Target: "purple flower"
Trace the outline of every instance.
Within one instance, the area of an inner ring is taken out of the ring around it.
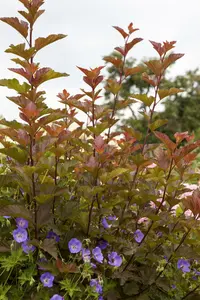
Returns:
[[[171,285],[172,289],[176,289],[176,285],[174,284]]]
[[[99,296],[98,300],[103,300],[103,296]]]
[[[55,232],[54,233],[51,229],[47,234],[46,238],[49,239],[53,239],[57,242],[61,241],[60,240],[60,238]]]
[[[99,239],[98,242],[98,247],[102,250],[106,249],[108,245],[109,245],[107,241],[103,239]]]
[[[94,258],[97,262],[102,263],[103,261],[103,255],[100,248],[98,247],[97,247],[93,249],[92,252]]]
[[[111,222],[116,220],[117,219],[116,216],[110,216],[106,217],[103,217],[102,220],[102,224],[105,229],[111,228],[112,226],[112,224],[110,224],[106,221],[108,220],[111,221]]]
[[[143,241],[144,235],[141,231],[142,230],[137,229],[134,234],[134,238],[136,242],[141,243],[142,239]]]
[[[48,262],[46,258],[44,257],[43,257],[39,259],[38,264],[38,269],[41,270],[46,270],[44,264],[45,266]],[[41,262],[42,266],[40,264]]]
[[[3,216],[3,218],[7,219],[11,218],[11,216]]]
[[[50,299],[51,300],[64,300],[64,297],[61,296],[57,294],[53,295]]]
[[[183,259],[179,259],[177,263],[177,268],[183,270],[181,271],[185,273],[190,272],[190,264],[188,260]]]
[[[68,245],[70,253],[78,253],[80,252],[82,248],[82,244],[81,241],[77,240],[79,239],[73,238],[69,241]]]
[[[108,254],[108,263],[112,266],[118,267],[121,266],[122,262],[122,258],[116,253],[118,252],[112,252]]]
[[[98,292],[96,293],[101,294],[103,291],[103,289],[98,280],[99,279],[91,279],[90,284],[91,287],[95,287],[95,292]]]
[[[28,221],[23,218],[16,218],[16,221],[17,227],[24,228],[24,229],[28,228]]]
[[[90,250],[88,249],[83,248],[82,251],[82,255],[83,261],[87,263],[90,262],[91,257],[90,256]]]
[[[105,229],[107,229],[111,227],[111,225],[109,225],[105,217],[103,218],[102,219],[102,224]]]
[[[90,264],[93,269],[96,269],[97,268],[96,264],[92,263]]]
[[[16,229],[13,232],[13,236],[14,240],[18,243],[21,243],[26,241],[28,237],[28,233],[27,233],[26,229],[20,227]]]
[[[112,215],[108,216],[107,218],[109,221],[113,221],[117,220],[117,217],[115,216],[110,216]]]
[[[40,280],[43,284],[44,287],[52,287],[53,285],[54,277],[51,273],[47,272],[45,273],[40,276]]]
[[[22,246],[23,251],[28,254],[29,253],[34,251],[35,250],[35,246],[32,245],[27,243],[27,241],[26,241],[24,242],[23,242],[21,246]]]

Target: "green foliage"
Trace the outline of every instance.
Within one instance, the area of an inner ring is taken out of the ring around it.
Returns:
[[[54,42],[62,39],[67,35],[59,34],[52,34],[45,38],[32,39],[35,21],[45,12],[39,8],[44,4],[44,0],[19,0],[27,10],[19,12],[27,22],[14,18],[0,19],[18,31],[27,43],[11,46],[5,51],[21,57],[11,60],[21,67],[9,69],[22,76],[25,81],[22,85],[17,79],[0,79],[0,85],[14,90],[18,94],[7,98],[19,107],[20,122],[0,120],[1,163],[0,172],[0,232],[0,299],[48,300],[59,294],[61,299],[98,299],[115,300],[119,299],[152,300],[192,299],[199,296],[200,276],[200,248],[199,235],[200,193],[199,189],[188,185],[189,182],[198,183],[199,173],[192,169],[200,142],[187,132],[175,132],[172,137],[160,131],[171,120],[156,113],[157,105],[167,97],[177,98],[182,91],[181,83],[173,86],[165,80],[165,74],[169,66],[184,55],[171,52],[176,42],[151,43],[159,56],[136,67],[127,57],[131,50],[143,39],[134,37],[136,29],[131,22],[126,30],[117,26],[113,27],[121,34],[125,45],[115,48],[116,53],[103,59],[111,65],[111,76],[106,79],[101,75],[103,66],[92,69],[78,68],[83,74],[83,79],[87,86],[80,94],[71,95],[65,90],[58,94],[59,101],[63,104],[63,109],[50,109],[45,102],[45,92],[40,90],[40,85],[48,80],[67,76],[67,74],[54,71],[35,62],[37,52]],[[136,127],[125,125],[118,118],[120,111],[139,101],[143,112],[144,128],[139,132]],[[99,87],[104,79],[106,94],[113,98],[109,105],[101,104],[98,100],[104,92]],[[87,117],[87,123],[80,121],[77,114],[81,110]],[[155,142],[149,143],[153,136]]]

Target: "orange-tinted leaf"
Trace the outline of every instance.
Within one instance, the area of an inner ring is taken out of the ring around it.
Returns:
[[[125,50],[121,47],[115,47],[114,49],[117,51],[123,56],[125,55]]]
[[[177,163],[191,152],[196,149],[199,148],[200,144],[200,140],[198,141],[197,141],[191,144],[189,144],[181,148],[176,150],[174,154],[174,159],[176,163]]]
[[[136,31],[140,29],[138,28],[133,28],[133,23],[131,22],[128,27],[129,33],[130,34],[131,34]]]
[[[155,76],[148,75],[145,71],[142,75],[142,79],[151,85],[155,87],[157,83],[157,78],[156,80]]]
[[[16,30],[25,38],[27,38],[28,34],[28,23],[24,21],[21,21],[17,18],[12,17],[10,18],[0,18],[0,20],[8,24]]]
[[[175,139],[176,137],[176,142],[177,144],[181,143],[185,138],[187,141],[188,142],[194,139],[194,135],[190,135],[189,136],[188,131],[184,132],[176,132],[174,135]]]
[[[94,141],[94,146],[95,150],[99,153],[103,153],[104,152],[105,144],[103,139],[102,136],[99,136],[95,138]]]
[[[125,49],[125,54],[127,54],[135,45],[143,40],[142,38],[136,38],[134,39],[130,42],[126,44]]]
[[[142,66],[136,66],[138,67],[128,68],[124,68],[124,74],[126,77],[132,75],[136,74],[143,71],[144,69],[144,67]]]
[[[40,6],[41,7],[44,3],[44,0],[30,0],[32,1],[28,0],[18,0],[29,10],[34,9],[34,11],[38,10]]]
[[[174,53],[170,54],[167,58],[166,57],[163,63],[163,66],[166,70],[166,68],[177,60],[184,56],[184,54],[172,54]]]
[[[174,46],[176,43],[176,41],[170,41],[172,42],[165,41],[167,42],[163,42],[164,47],[165,51],[166,52],[170,50],[176,46]]]
[[[45,38],[43,37],[41,37],[35,40],[35,47],[36,51],[38,51],[43,48],[50,44],[55,42],[66,37],[68,35],[60,34],[52,34]]]
[[[170,139],[166,134],[156,131],[154,133],[156,137],[162,141],[165,145],[167,149],[171,149],[169,150],[174,151],[176,148],[176,144],[172,141]]]
[[[36,87],[37,87],[41,84],[52,79],[63,77],[70,76],[66,73],[62,73],[56,72],[53,70],[49,68],[42,68],[37,71],[36,72],[33,79],[32,80],[32,84]]]
[[[33,118],[39,116],[39,112],[41,112],[37,109],[36,105],[32,102],[30,102],[26,107],[21,109],[21,110],[28,118],[32,118],[33,116]]]
[[[162,55],[164,52],[164,50],[161,44],[162,43],[158,43],[150,40],[150,42],[153,46],[153,48],[157,51],[160,56],[162,56]]]
[[[128,35],[122,28],[121,28],[117,26],[113,26],[113,28],[115,28],[119,33],[120,31],[120,33],[123,37],[124,39],[129,36]]]
[[[46,10],[39,10],[33,14],[30,12],[27,13],[26,11],[18,11],[30,24],[32,27],[36,21],[45,11]]]
[[[104,60],[107,62],[110,62],[111,63],[116,67],[118,68],[123,65],[123,61],[119,58],[110,56],[106,56],[105,58],[104,56]]]
[[[159,76],[162,72],[163,67],[161,61],[159,60],[152,60],[144,63],[148,66],[148,67],[155,75]]]

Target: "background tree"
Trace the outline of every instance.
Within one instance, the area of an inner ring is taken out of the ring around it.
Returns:
[[[199,138],[200,132],[199,128],[200,112],[200,72],[198,68],[196,69],[187,71],[184,75],[179,75],[174,78],[165,75],[165,76],[162,82],[162,89],[168,89],[175,86],[184,90],[184,92],[169,96],[162,102],[162,106],[160,106],[160,111],[155,112],[154,120],[163,119],[168,119],[166,126],[159,128],[159,130],[168,134],[172,139],[175,132],[181,132],[188,131],[195,134],[196,138]],[[134,128],[135,129],[145,133],[147,121],[144,115],[145,111],[145,105],[141,104],[139,110],[141,114],[136,113],[135,107],[135,103],[129,105],[126,109],[122,108],[119,113],[121,122]],[[119,97],[124,98],[129,98],[130,94],[144,94],[148,93],[151,94],[151,88],[149,84],[142,79],[141,73],[138,73],[125,79],[122,85]],[[139,63],[133,58],[129,58],[126,63],[126,67],[132,68],[136,66],[142,66],[144,72],[149,73],[149,70],[145,64],[148,59],[144,59]],[[109,74],[109,78],[113,79],[119,77],[118,70],[113,66],[108,66],[107,71]],[[110,92],[105,93],[106,102],[110,105],[112,104],[110,97]],[[115,57],[121,57],[118,53],[115,52],[111,55]],[[156,141],[153,135],[150,138],[152,142]],[[169,76],[169,70],[167,74]]]

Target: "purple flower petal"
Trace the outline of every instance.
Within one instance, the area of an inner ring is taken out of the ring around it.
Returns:
[[[91,279],[90,284],[90,286],[95,288],[95,292],[98,292],[96,293],[101,294],[103,291],[103,289],[101,285],[98,280],[99,279]]]
[[[28,228],[28,221],[23,218],[16,218],[16,221],[17,227],[24,228],[24,229]]]
[[[179,259],[177,263],[177,268],[182,270],[183,274],[184,273],[190,272],[190,264],[188,260],[183,259]]]
[[[14,240],[18,243],[21,243],[26,241],[28,237],[28,233],[27,233],[26,229],[19,227],[13,231],[13,236]]]
[[[91,259],[90,254],[90,250],[88,249],[83,248],[82,251],[82,255],[83,261],[87,263],[90,262]]]
[[[122,262],[122,260],[121,256],[119,256],[117,252],[112,252],[108,254],[108,263],[112,266],[118,267],[121,266]]]
[[[98,242],[98,247],[102,250],[106,249],[108,245],[109,245],[107,241],[103,239],[99,239]]]
[[[134,238],[137,243],[141,243],[142,239],[143,241],[144,235],[141,231],[142,230],[137,229],[134,234]]]
[[[55,232],[54,233],[51,229],[47,234],[46,238],[49,239],[53,239],[57,242],[61,241],[60,240],[60,238]]]
[[[22,246],[23,251],[28,254],[29,253],[34,251],[35,250],[35,246],[32,245],[27,243],[27,241],[26,241],[24,242],[23,242],[21,246]]]
[[[94,258],[97,262],[102,263],[103,261],[103,255],[100,248],[98,247],[97,247],[93,249],[92,252]]]
[[[53,295],[50,299],[51,300],[64,300],[64,297],[61,296],[57,294]]]
[[[78,253],[80,252],[82,248],[82,244],[81,241],[77,240],[79,239],[73,238],[69,241],[68,246],[70,253]]]
[[[44,287],[52,287],[53,285],[54,277],[51,273],[47,272],[45,273],[40,276],[40,280],[43,284]]]

